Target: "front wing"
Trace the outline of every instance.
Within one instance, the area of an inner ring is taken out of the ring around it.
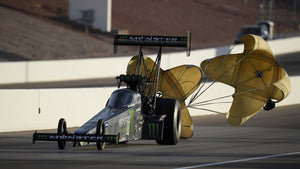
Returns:
[[[33,143],[35,143],[37,141],[61,141],[80,142],[106,142],[118,144],[119,138],[119,136],[117,135],[105,135],[87,134],[66,134],[48,133],[39,133],[35,132],[33,135]]]

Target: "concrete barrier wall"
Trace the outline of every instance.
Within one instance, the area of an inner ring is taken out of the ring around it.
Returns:
[[[90,79],[99,78],[114,77],[120,74],[125,73],[128,61],[130,60],[131,56],[125,57],[114,57],[110,58],[88,59],[69,60],[53,61],[39,61],[17,62],[0,62],[0,84],[35,82],[60,81],[69,80]],[[184,64],[189,64],[198,65],[205,59],[228,53],[232,46],[224,46],[224,47],[195,50],[191,51],[191,56],[187,58],[185,52],[163,54],[162,59],[162,68],[166,69]],[[293,52],[299,52],[300,37],[294,37],[296,38],[281,39],[268,42],[275,55],[280,55]],[[239,53],[243,51],[243,45],[236,45],[231,53]],[[155,54],[148,57],[155,58]]]
[[[114,88],[81,88],[79,89],[46,89],[40,90],[36,89],[18,90],[0,90],[0,112],[1,116],[0,121],[0,132],[15,131],[30,130],[43,129],[56,128],[59,118],[64,117],[67,121],[69,127],[79,126],[88,120],[105,106],[106,102]]]
[[[116,90],[116,87],[111,87],[107,88],[86,88],[64,89],[44,89],[10,90],[0,90],[0,116],[1,114],[0,123],[0,132],[34,130],[48,129],[57,127],[58,120],[62,117],[66,119],[69,127],[76,127],[81,125],[92,117],[104,107],[112,91]],[[225,99],[219,100],[216,102],[232,102],[232,95],[234,91],[233,88],[220,83],[216,83],[196,101],[198,102],[225,96],[230,96]],[[300,96],[300,91],[297,86],[300,84],[300,77],[291,77],[292,91],[288,97],[276,106],[281,106],[300,103],[299,94]],[[231,103],[218,103],[213,105],[202,106],[201,108],[208,109],[221,113],[225,113],[229,110]],[[189,108],[190,114],[193,116],[197,115],[212,114],[211,112],[203,110],[198,110]],[[188,103],[189,98],[187,100]]]

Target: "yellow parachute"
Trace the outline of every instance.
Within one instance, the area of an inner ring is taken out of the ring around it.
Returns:
[[[206,60],[201,63],[201,67],[203,71],[209,78],[229,85],[235,88],[234,98],[230,109],[226,116],[227,119],[230,124],[236,126],[242,124],[259,111],[265,105],[265,109],[270,109],[274,107],[276,102],[280,101],[287,97],[291,90],[290,81],[287,72],[277,63],[269,46],[262,38],[254,35],[247,35],[241,38],[241,40],[244,44],[244,52],[240,54],[231,54],[219,56],[212,59]]]
[[[181,130],[181,138],[188,138],[192,137],[193,133],[193,123],[190,115],[185,103],[186,98],[196,90],[199,86],[201,78],[201,71],[199,67],[190,65],[183,65],[170,69],[166,70],[160,69],[159,75],[159,79],[157,84],[157,88],[163,98],[171,98],[176,99],[180,102],[181,106],[181,117],[182,121]],[[155,70],[157,66],[151,58],[143,56],[143,61],[139,65],[139,56],[134,56],[129,62],[127,68],[127,74],[130,75],[134,74],[138,75],[139,74],[145,77],[148,77],[149,81],[155,81],[155,75],[153,70]],[[153,87],[149,87],[144,90],[146,95]]]

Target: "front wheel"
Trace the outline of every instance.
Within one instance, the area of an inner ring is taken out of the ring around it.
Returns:
[[[97,124],[96,135],[99,136],[104,135],[105,133],[105,125],[103,120],[99,120]],[[103,150],[105,147],[105,142],[103,142],[97,141],[97,149],[99,150]]]
[[[57,134],[60,135],[64,134],[68,134],[67,129],[67,127],[66,122],[64,118],[61,118],[58,123]],[[66,141],[59,141],[61,140],[57,141],[58,145],[59,150],[60,149],[64,149],[66,144]]]
[[[157,99],[156,112],[158,114],[165,114],[166,116],[164,123],[163,136],[162,140],[156,140],[157,144],[168,145],[175,145],[178,143],[181,133],[181,108],[179,103],[176,99],[162,98]]]

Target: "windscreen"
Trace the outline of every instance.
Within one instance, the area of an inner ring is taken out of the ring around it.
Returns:
[[[114,108],[122,108],[126,107],[134,102],[133,96],[129,93],[122,91],[117,91],[113,93],[112,94],[108,102],[107,107]]]

